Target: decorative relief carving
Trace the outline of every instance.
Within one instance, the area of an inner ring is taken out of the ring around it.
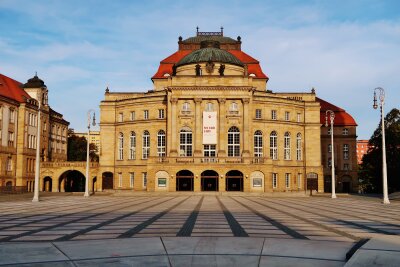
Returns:
[[[178,102],[178,98],[172,98],[170,99],[171,103],[176,104]]]

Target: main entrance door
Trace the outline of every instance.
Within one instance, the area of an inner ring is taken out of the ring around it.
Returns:
[[[187,170],[180,170],[176,175],[176,191],[193,191],[193,182],[194,176],[192,172]]]
[[[219,176],[217,172],[210,170],[206,170],[208,171],[204,171],[201,175],[201,190],[204,191],[218,191],[218,178]]]
[[[113,189],[113,173],[109,172],[104,172],[102,176],[102,188],[103,190],[108,189]]]
[[[233,171],[229,171],[226,175],[226,191],[243,191],[243,176],[242,172],[235,170],[231,170]]]

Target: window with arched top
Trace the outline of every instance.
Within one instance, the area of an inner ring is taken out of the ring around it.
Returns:
[[[118,160],[123,160],[123,151],[124,141],[124,137],[123,133],[119,133],[118,142]]]
[[[142,148],[142,159],[148,159],[150,152],[150,135],[148,131],[146,129],[143,133]]]
[[[166,138],[165,131],[163,130],[159,130],[157,134],[157,153],[158,157],[165,157],[166,153]]]
[[[130,134],[129,155],[129,159],[135,159],[136,155],[136,135],[134,131],[133,130]]]
[[[297,133],[296,140],[296,159],[298,160],[302,160],[302,137],[301,133]]]
[[[233,126],[229,128],[228,133],[228,157],[239,157],[240,155],[240,132],[238,128],[234,126]]]
[[[257,130],[254,134],[254,157],[263,157],[263,136],[261,131],[259,130]]]
[[[284,137],[284,159],[286,160],[290,160],[291,156],[290,149],[291,151],[290,138],[290,134],[289,132],[285,132]]]
[[[192,145],[193,147],[192,141],[193,143],[192,136],[192,131],[189,127],[185,127],[180,130],[180,156],[185,157],[193,156],[192,155]]]
[[[275,160],[278,159],[278,154],[277,139],[277,135],[276,131],[272,131],[270,135],[270,155],[271,159]]]

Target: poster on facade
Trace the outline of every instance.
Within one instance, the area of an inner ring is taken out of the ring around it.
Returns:
[[[204,111],[203,114],[203,144],[217,144],[217,112],[208,112]]]

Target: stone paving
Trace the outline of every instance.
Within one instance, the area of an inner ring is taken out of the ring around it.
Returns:
[[[400,234],[400,201],[392,201],[390,205],[382,205],[379,198],[341,197],[334,199],[323,197],[279,197],[257,196],[246,194],[223,195],[219,194],[148,194],[140,194],[120,197],[112,196],[92,196],[88,198],[78,195],[46,194],[39,203],[32,203],[31,199],[20,197],[16,200],[0,201],[0,265],[13,262],[2,262],[6,248],[11,244],[18,246],[35,242],[42,242],[44,246],[66,247],[79,241],[96,242],[103,244],[118,244],[132,240],[150,240],[155,237],[164,249],[162,254],[168,253],[166,243],[170,240],[196,240],[197,244],[204,238],[212,238],[207,240],[219,240],[223,238],[243,238],[231,240],[255,240],[260,251],[250,255],[246,259],[258,266],[262,265],[261,253],[268,258],[266,243],[273,244],[275,250],[272,261],[279,259],[281,245],[294,253],[287,262],[297,263],[308,247],[312,256],[307,260],[322,261],[320,266],[326,266],[328,260],[330,266],[343,266],[345,262],[344,253],[362,239],[384,236],[392,236],[397,239]],[[343,247],[341,258],[326,259],[323,255],[313,256],[312,250],[321,245]],[[178,262],[184,258],[176,258],[177,264],[173,264],[170,257],[165,266],[179,266]],[[194,244],[181,245],[181,249]],[[196,258],[201,264],[201,254]],[[227,259],[220,255],[222,263]],[[296,255],[297,250],[302,253]]]

